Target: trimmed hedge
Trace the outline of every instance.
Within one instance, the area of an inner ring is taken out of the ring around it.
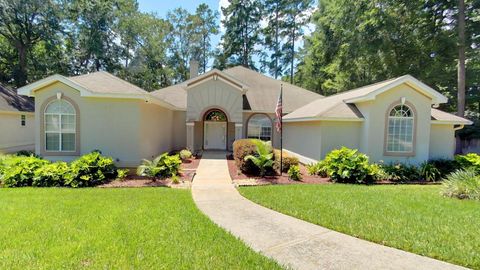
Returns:
[[[299,166],[299,159],[283,151],[282,158],[282,172],[288,172],[291,166]],[[279,172],[280,170],[280,150],[275,148],[274,153],[274,165],[273,167],[275,171]]]
[[[259,173],[259,169],[255,166],[251,160],[245,160],[245,157],[249,155],[257,155],[257,147],[254,139],[241,139],[237,140],[233,143],[233,155],[236,165],[242,172],[250,174],[255,174]]]

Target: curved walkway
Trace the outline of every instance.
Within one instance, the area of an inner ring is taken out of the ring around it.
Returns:
[[[256,204],[246,199],[240,195],[233,185],[230,178],[224,152],[205,152],[200,162],[192,187],[193,198],[199,209],[217,224],[242,240],[255,250],[281,263],[294,269],[466,269],[461,267],[370,242],[340,233],[279,213]]]

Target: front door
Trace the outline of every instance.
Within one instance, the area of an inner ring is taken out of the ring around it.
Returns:
[[[226,150],[226,140],[227,122],[216,122],[204,121],[204,149],[209,149]]]

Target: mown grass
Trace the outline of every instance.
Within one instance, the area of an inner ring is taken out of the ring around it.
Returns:
[[[238,240],[215,225],[195,207],[189,191],[160,188],[116,189],[43,189],[23,188],[21,189],[0,189],[0,269],[253,269],[274,269],[279,267],[276,263],[254,252]]]
[[[376,186],[344,185],[337,184],[333,185],[303,185],[246,187],[240,189],[241,193],[249,199],[272,209],[341,232],[378,243],[472,268],[480,269],[480,203],[476,201],[465,201],[441,197],[439,186]]]

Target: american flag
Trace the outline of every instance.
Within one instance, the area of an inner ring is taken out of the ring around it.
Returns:
[[[283,85],[282,83],[280,94],[277,103],[275,111],[276,117],[276,128],[277,132],[281,132],[282,128],[282,109],[283,111],[282,104]]]

